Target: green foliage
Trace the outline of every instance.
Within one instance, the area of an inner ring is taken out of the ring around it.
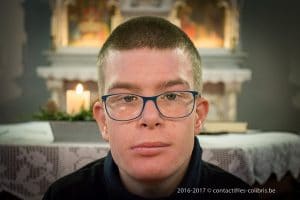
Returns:
[[[45,108],[40,108],[40,111],[37,113],[33,115],[33,118],[37,120],[48,121],[92,121],[95,119],[93,118],[92,109],[88,110],[80,109],[82,110],[78,113],[74,115],[71,115],[65,112],[63,112],[58,110],[56,105],[52,102],[48,102]]]
[[[41,109],[40,112],[34,115],[34,119],[45,121],[47,120],[48,121],[91,121],[95,120],[93,118],[92,111],[90,110],[87,111],[85,110],[80,111],[78,114],[72,115],[66,114],[68,113],[57,111],[59,112],[49,113],[47,110]]]

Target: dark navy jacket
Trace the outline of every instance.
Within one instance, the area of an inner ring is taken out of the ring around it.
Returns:
[[[50,186],[43,199],[46,200],[70,199],[75,200],[84,199],[91,200],[102,199],[143,200],[144,198],[137,196],[128,192],[122,183],[119,174],[118,169],[112,158],[110,151],[107,156],[89,164],[75,172],[60,179]],[[213,165],[206,162],[201,159],[202,154],[202,150],[197,139],[195,137],[194,148],[187,172],[178,187],[169,197],[161,198],[160,199],[170,200],[183,199],[237,199],[258,199],[256,194],[252,194],[249,192],[251,187],[240,179],[216,166]]]

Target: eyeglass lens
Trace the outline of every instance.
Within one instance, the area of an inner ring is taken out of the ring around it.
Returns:
[[[117,94],[109,95],[106,100],[106,107],[107,111],[111,118],[118,120],[130,120],[139,117],[143,111],[146,101],[147,97],[143,97],[138,95],[132,94],[122,93],[124,94]],[[165,117],[172,118],[179,118],[184,117],[188,115],[192,112],[194,105],[194,94],[189,91],[181,91],[177,92],[168,92],[155,96],[156,106],[161,115]]]

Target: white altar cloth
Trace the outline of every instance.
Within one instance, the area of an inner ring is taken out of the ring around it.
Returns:
[[[298,177],[300,172],[300,136],[295,134],[278,132],[256,132],[258,133],[240,134],[230,134],[211,136],[208,135],[198,136],[199,142],[203,149],[203,160],[213,163],[234,174],[250,184],[252,184],[256,181],[261,184],[265,183],[272,173],[276,175],[278,182],[289,171],[295,179]],[[228,164],[224,164],[225,161]]]
[[[70,141],[62,141],[46,142],[45,138],[40,141],[36,140],[31,141],[27,139],[15,141],[3,140],[0,144],[0,191],[5,190],[24,199],[40,199],[51,183],[57,179],[79,168],[92,161],[104,157],[109,149],[108,143],[102,142],[95,143],[81,142],[72,142],[72,135],[70,135]],[[239,177],[250,184],[256,182],[263,184],[267,180],[271,173],[276,174],[278,181],[289,171],[295,178],[299,177],[300,169],[300,136],[295,134],[274,132],[266,133],[259,132],[257,133],[235,134],[216,135],[212,136],[208,135],[203,135],[197,136],[203,149],[203,160],[210,162]],[[35,130],[39,127],[39,131],[48,130],[49,126],[40,126],[42,124],[29,123],[26,130]],[[16,129],[22,133],[25,129]],[[50,123],[43,121],[44,124]],[[83,139],[85,134],[82,134]]]

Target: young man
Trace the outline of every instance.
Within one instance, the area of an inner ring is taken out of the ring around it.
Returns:
[[[111,150],[106,157],[96,161],[71,174],[59,180],[51,186],[45,195],[44,199],[196,199],[202,198],[209,199],[247,199],[256,198],[247,192],[249,186],[241,180],[217,167],[207,163],[201,160],[201,148],[195,135],[199,133],[208,111],[208,103],[201,95],[202,86],[200,57],[197,50],[187,36],[177,27],[164,19],[152,17],[140,17],[129,20],[114,30],[101,49],[99,56],[99,92],[102,97],[100,102],[95,103],[93,108],[94,116],[99,126],[103,138],[109,142]]]

